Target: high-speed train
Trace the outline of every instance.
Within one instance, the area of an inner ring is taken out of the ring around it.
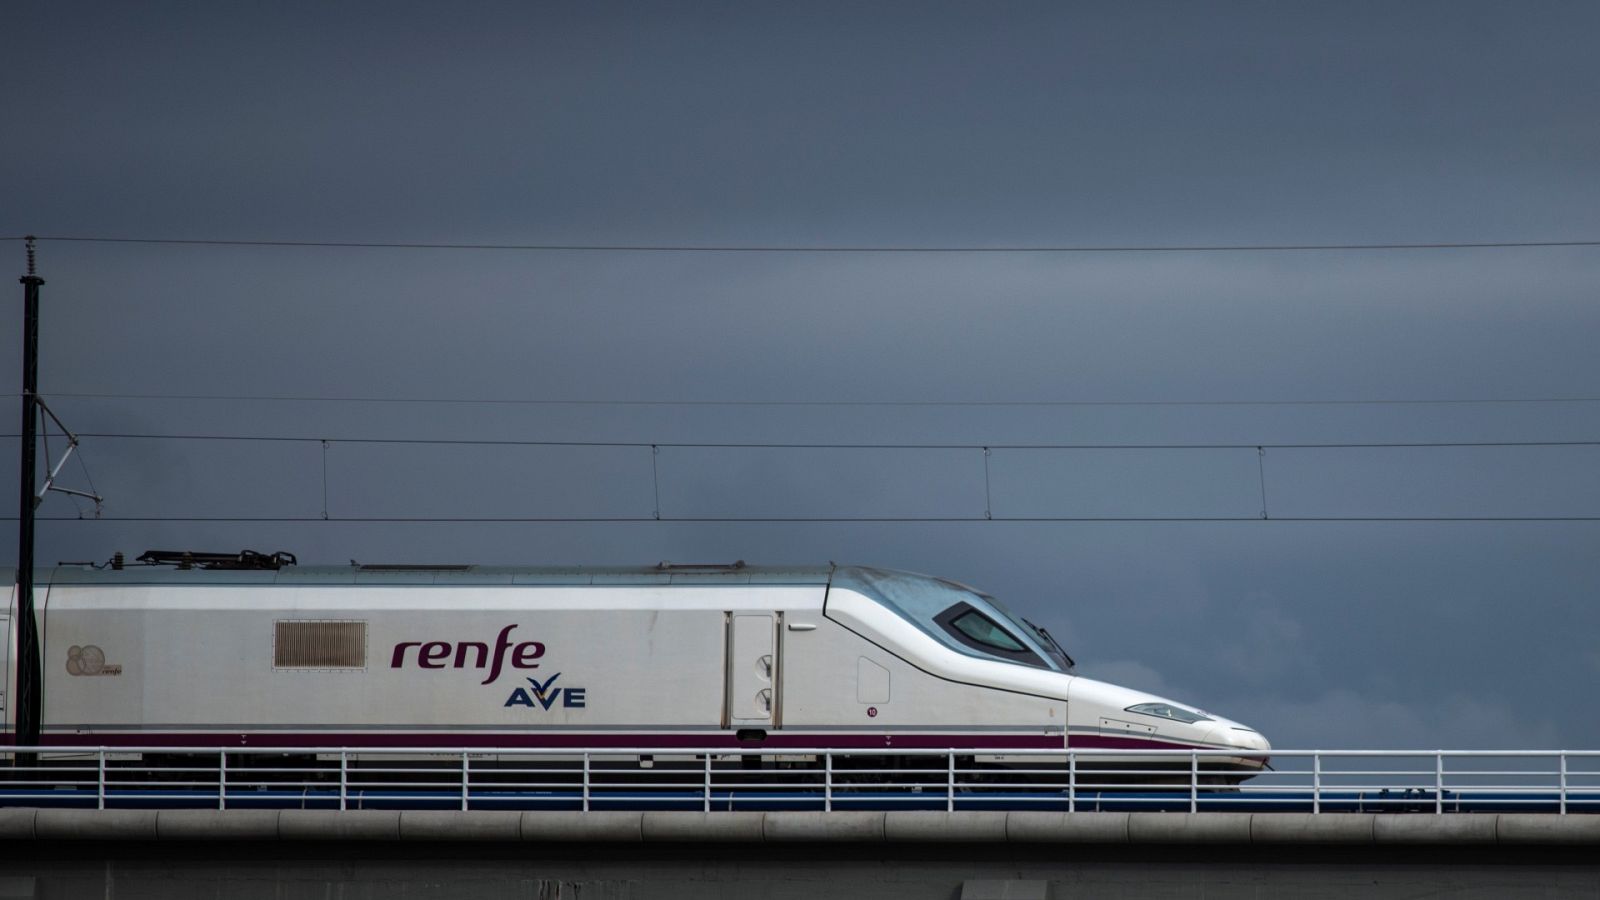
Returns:
[[[1245,725],[1181,703],[1081,676],[1054,638],[984,593],[947,580],[867,567],[659,566],[635,568],[533,568],[394,566],[302,567],[247,553],[235,567],[205,556],[146,554],[174,565],[63,566],[37,574],[35,596],[43,668],[40,745],[250,748],[290,747],[685,748],[779,751],[789,748],[952,749],[994,757],[1012,750],[1118,748],[1132,761],[1150,749],[1235,750],[1205,762],[1245,776],[1267,764],[1268,741]],[[16,697],[16,595],[1,632],[7,697]],[[15,732],[15,710],[7,704],[5,744]]]

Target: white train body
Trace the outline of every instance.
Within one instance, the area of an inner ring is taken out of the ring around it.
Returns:
[[[1076,675],[1050,638],[983,595],[938,579],[870,569],[439,569],[287,567],[276,571],[193,571],[138,566],[116,571],[68,567],[40,573],[36,597],[43,671],[42,745],[272,747],[436,747],[867,748],[958,748],[989,756],[1016,749],[1125,748],[1131,757],[1152,748],[1237,749],[1242,768],[1263,766],[1268,742],[1240,724],[1159,698]],[[5,666],[6,697],[15,697],[14,662]],[[16,660],[13,595],[7,659]],[[14,734],[15,710],[7,703],[5,727]]]

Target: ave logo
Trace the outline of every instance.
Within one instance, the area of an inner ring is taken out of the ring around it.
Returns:
[[[551,710],[558,703],[564,708],[586,709],[586,687],[556,687],[555,684],[562,674],[558,672],[552,675],[542,683],[537,679],[529,676],[525,680],[530,684],[529,688],[518,687],[513,690],[503,705],[504,707],[523,706],[533,709]]]

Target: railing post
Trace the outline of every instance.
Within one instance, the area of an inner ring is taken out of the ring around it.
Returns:
[[[1442,814],[1443,810],[1443,795],[1444,773],[1443,750],[1436,750],[1436,756],[1435,777],[1436,799],[1436,814]]]
[[[590,812],[591,796],[591,756],[588,751],[583,754],[582,767],[582,812]]]
[[[1068,751],[1068,812],[1075,812],[1076,776],[1076,754],[1072,751]]]
[[[1190,813],[1198,813],[1198,750],[1191,749]]]
[[[106,760],[106,748],[100,747],[98,753],[97,809],[105,810],[106,794],[106,777],[107,773]]]
[[[1320,806],[1322,780],[1321,751],[1314,751],[1312,758],[1313,764],[1313,814],[1321,813]]]
[[[342,812],[347,809],[348,797],[348,753],[347,749],[341,749],[339,755],[339,808]]]
[[[1568,778],[1568,759],[1565,751],[1561,751],[1559,755],[1559,813],[1563,815],[1567,814]]]
[[[711,809],[712,773],[712,755],[708,753],[704,755],[703,779],[703,811],[709,813]]]
[[[947,812],[954,812],[955,781],[955,755],[952,749],[947,756]]]
[[[832,811],[833,777],[832,753],[827,751],[824,755],[825,768],[824,772],[825,778],[824,782],[825,798],[825,811]]]
[[[227,772],[226,751],[224,750],[219,753],[219,778],[218,789],[219,793],[218,802],[218,809],[226,810],[227,785]]]
[[[461,811],[467,811],[469,807],[469,755],[467,750],[463,749],[461,752]]]

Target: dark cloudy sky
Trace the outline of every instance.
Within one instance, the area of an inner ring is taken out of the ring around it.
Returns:
[[[303,560],[630,564],[660,561],[857,562],[936,573],[984,587],[1058,633],[1087,673],[1167,693],[1257,725],[1281,746],[1600,747],[1592,688],[1600,679],[1600,522],[1558,520],[1600,516],[1600,445],[1600,324],[1600,248],[1088,253],[782,253],[447,250],[113,244],[44,240],[43,392],[73,428],[93,435],[82,449],[106,518],[88,521],[61,495],[44,504],[39,562],[171,548],[291,550]],[[1596,241],[1600,235],[1600,8],[1591,3],[661,4],[147,4],[13,3],[0,82],[0,235],[542,245],[1040,247]],[[0,365],[16,373],[19,329],[12,320]],[[0,245],[20,275],[22,242]]]

